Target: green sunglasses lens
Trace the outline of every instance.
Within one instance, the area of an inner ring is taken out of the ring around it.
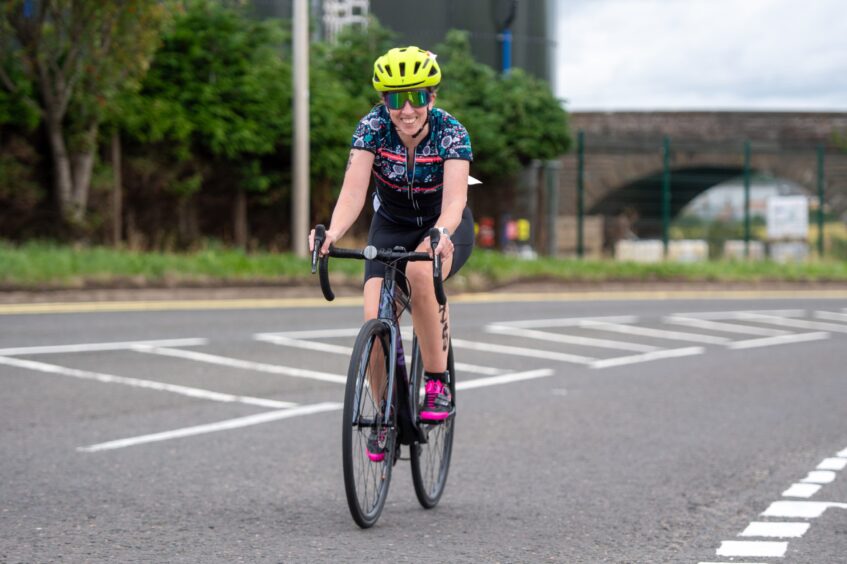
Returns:
[[[393,92],[389,92],[385,93],[384,98],[385,103],[390,109],[397,110],[402,109],[408,100],[414,108],[420,108],[425,106],[429,103],[430,95],[428,91],[424,90],[413,90],[415,91]]]

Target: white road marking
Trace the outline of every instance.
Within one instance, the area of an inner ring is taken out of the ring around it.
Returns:
[[[242,369],[282,375],[341,384],[346,383],[346,376],[284,366],[256,362],[192,351],[143,345],[137,345],[130,348],[138,352],[178,358]]]
[[[822,470],[816,470],[808,473],[807,477],[801,480],[802,483],[825,484],[831,483],[836,477],[836,473],[832,471]]]
[[[113,375],[69,368],[35,361],[5,357],[0,357],[0,363],[16,367],[88,380],[125,385],[158,391],[164,391],[195,398],[228,403],[233,402],[272,408],[287,408],[297,405],[295,403],[223,393],[185,386],[169,384],[161,382]]]
[[[704,352],[703,347],[686,347],[684,348],[663,350],[636,355],[606,359],[596,360],[589,365],[591,368],[598,369],[651,361],[662,359],[696,355]]]
[[[593,358],[583,356],[537,349],[533,349],[488,343],[475,342],[462,339],[453,339],[452,343],[455,348],[460,348],[502,354],[521,356],[539,359],[555,360],[563,362],[567,362],[584,365],[588,365],[597,360]]]
[[[143,444],[239,428],[300,416],[342,409],[343,405],[334,401],[315,404],[268,412],[222,421],[215,423],[200,425],[164,432],[111,441],[83,447],[78,447],[77,451],[89,453],[110,450]]]
[[[747,319],[749,315],[765,315],[785,317],[803,317],[806,311],[802,309],[791,309],[789,310],[748,310],[740,311],[736,310],[730,311],[716,311],[700,312],[682,313],[674,314],[684,317],[719,320],[734,319],[736,320]]]
[[[824,502],[812,501],[777,501],[771,503],[769,507],[761,515],[766,517],[797,518],[811,519],[820,517],[827,508],[835,507],[847,509],[847,503]]]
[[[724,337],[665,330],[622,324],[616,324],[605,322],[597,322],[591,321],[583,325],[587,328],[604,331],[617,332],[632,335],[654,337],[662,339],[675,340],[694,342],[709,344],[725,344],[730,340]]]
[[[828,339],[830,337],[829,333],[823,332],[815,332],[811,333],[793,334],[780,336],[746,340],[742,341],[737,341],[727,344],[727,347],[734,350],[746,349],[794,343],[805,342]]]
[[[821,489],[821,485],[813,484],[795,483],[782,493],[782,497],[787,497],[808,498],[812,496]]]
[[[256,340],[267,342],[278,345],[343,355],[348,357],[352,352],[352,347],[331,344],[312,341],[302,340],[308,338],[319,338],[346,337],[358,335],[358,329],[343,329],[341,330],[317,331],[309,331],[286,333],[267,333],[253,335]],[[470,373],[492,375],[504,373],[502,369],[465,363],[455,362],[456,371]],[[401,328],[401,334],[407,335],[412,333],[412,327]],[[301,337],[295,338],[291,335],[298,335]],[[404,342],[412,340],[404,338]]]
[[[776,329],[734,324],[695,318],[691,318],[679,316],[669,316],[662,319],[666,323],[694,327],[704,329],[743,334],[766,336],[774,336],[787,334],[787,331]]]
[[[510,383],[514,382],[551,376],[555,373],[552,369],[538,369],[530,371],[504,374],[485,378],[479,378],[471,380],[466,380],[461,382],[457,382],[456,387],[457,390],[466,390],[470,389]]]
[[[825,458],[817,467],[818,470],[835,470],[833,471],[843,470],[847,465],[847,459],[841,458]]]
[[[788,543],[777,541],[722,541],[720,548],[717,549],[717,555],[734,557],[738,556],[749,557],[783,557],[787,549]]]
[[[204,338],[186,338],[182,339],[154,340],[77,344],[43,346],[21,347],[0,349],[0,356],[12,356],[46,354],[87,352],[121,350],[126,350],[138,345],[170,347],[200,346],[207,344],[208,340]]]
[[[814,317],[819,319],[823,319],[833,321],[839,321],[847,323],[847,313],[842,313],[823,311],[814,311]]]
[[[746,315],[747,320],[787,327],[807,329],[813,329],[825,331],[830,331],[843,333],[847,333],[847,325],[803,320],[797,319],[787,319],[782,317],[752,313]]]
[[[847,458],[847,449],[845,449],[836,454],[836,456],[844,458]]]
[[[566,318],[544,319],[494,322],[495,325],[503,325],[512,327],[531,328],[535,329],[560,327],[582,327],[587,322],[632,323],[638,322],[638,316],[627,316],[586,317]]]
[[[485,326],[485,331],[491,333],[521,337],[558,343],[562,343],[593,347],[644,352],[659,350],[659,347],[628,342],[553,333],[529,329],[494,324]]]
[[[798,538],[800,538],[807,532],[810,527],[810,523],[796,522],[751,522],[748,526],[739,536],[748,537]]]

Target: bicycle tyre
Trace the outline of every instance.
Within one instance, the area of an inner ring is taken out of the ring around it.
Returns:
[[[395,443],[397,439],[396,410],[392,423],[386,427],[385,457],[381,462],[374,462],[370,460],[366,451],[367,440],[372,426],[382,427],[382,419],[378,415],[382,398],[375,397],[368,382],[368,369],[374,367],[374,362],[382,362],[387,377],[390,361],[388,357],[391,330],[380,320],[368,320],[360,331],[355,343],[348,371],[343,412],[342,449],[344,484],[349,509],[354,520],[361,528],[369,528],[376,523],[383,509],[387,497],[395,455]],[[384,353],[381,360],[371,353],[376,342],[382,345]]]
[[[430,509],[437,505],[445,488],[451,460],[453,440],[455,429],[456,383],[452,344],[448,348],[448,369],[450,377],[449,385],[453,400],[453,413],[445,421],[435,424],[418,423],[428,439],[426,444],[416,443],[411,445],[410,456],[413,484],[417,498],[422,507]],[[423,364],[416,340],[414,341],[412,369],[410,374],[413,397],[416,405],[420,406],[421,389],[423,377]]]

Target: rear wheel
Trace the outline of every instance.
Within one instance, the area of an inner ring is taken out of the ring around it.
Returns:
[[[395,445],[397,438],[396,413],[386,425],[384,418],[387,389],[387,377],[390,365],[389,356],[390,331],[385,324],[377,320],[370,320],[362,327],[355,343],[348,372],[343,413],[343,429],[342,436],[344,485],[349,508],[354,521],[362,528],[368,528],[375,524],[381,513],[387,497],[395,455]],[[376,433],[380,448],[369,456],[368,443],[372,433]],[[382,450],[382,460],[372,460],[377,451]]]
[[[410,450],[410,458],[413,482],[416,495],[421,505],[427,509],[435,507],[440,499],[445,487],[450,465],[454,432],[455,428],[456,404],[455,374],[452,347],[451,343],[448,353],[449,386],[453,400],[451,414],[443,421],[431,424],[419,422],[420,429],[427,439],[427,443],[412,443]],[[420,406],[423,395],[423,365],[416,339],[413,345],[412,364],[410,375],[411,391],[416,406]]]

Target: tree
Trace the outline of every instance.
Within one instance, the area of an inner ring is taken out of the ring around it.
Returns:
[[[72,224],[80,225],[84,222],[100,124],[104,116],[104,110],[120,91],[135,84],[145,71],[157,43],[159,30],[169,14],[168,2],[156,0],[29,0],[7,0],[0,9],[0,48],[8,59],[0,67],[0,81],[7,91],[22,98],[44,123],[51,154],[54,187],[62,217]],[[22,81],[7,69],[18,69],[26,80]],[[26,92],[26,82],[34,85],[33,92]]]
[[[233,198],[233,232],[237,244],[245,247],[247,240],[247,193],[268,191],[272,180],[263,170],[261,158],[271,154],[291,135],[291,67],[278,53],[285,36],[277,22],[253,20],[242,9],[207,0],[188,2],[185,12],[176,19],[171,29],[164,36],[139,93],[122,98],[116,119],[131,138],[150,146],[145,150],[149,157],[162,160],[170,172],[164,179],[167,190],[180,196],[180,207],[186,206],[193,194],[209,183],[218,181]]]
[[[493,69],[474,60],[466,32],[451,30],[443,43],[436,48],[444,78],[444,84],[439,90],[439,104],[452,113],[465,125],[471,134],[475,158],[474,169],[481,175],[495,178],[513,176],[533,159],[552,159],[566,152],[570,144],[566,113],[546,82],[528,75],[520,69],[514,69],[506,76],[499,75]]]

